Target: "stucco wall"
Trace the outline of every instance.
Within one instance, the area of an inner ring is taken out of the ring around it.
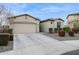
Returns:
[[[13,20],[13,22],[28,22],[35,23],[39,24],[39,21],[34,19],[35,18],[33,18],[29,16],[19,16],[21,17],[12,18]]]
[[[34,19],[35,18],[33,18],[29,16],[25,16],[25,19],[27,22],[31,22],[39,24],[39,21]]]
[[[79,15],[72,15],[67,18],[68,25],[71,29],[72,28],[74,27],[74,23],[77,19],[78,21],[76,23],[77,27],[79,27]]]
[[[40,23],[40,27],[42,32],[49,32],[49,28],[57,28],[57,22],[61,22],[61,28],[63,28],[63,21],[59,20],[55,20],[57,21],[52,21],[52,25],[51,22],[51,21],[44,22]]]
[[[48,28],[50,28],[50,24],[49,26],[50,22],[49,20],[48,22],[46,22],[40,23],[40,28],[42,32],[48,32]]]

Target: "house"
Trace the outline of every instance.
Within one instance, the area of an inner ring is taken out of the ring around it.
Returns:
[[[73,14],[69,14],[67,17],[67,22],[69,27],[71,28],[75,28],[79,27],[79,13],[75,13]]]
[[[32,15],[25,14],[21,14],[23,15],[12,16],[14,17],[9,17],[10,21],[11,19],[10,24],[10,28],[14,29],[13,30],[14,35],[15,34],[20,34],[29,33],[33,32],[31,33],[35,32],[39,32],[39,23],[40,23],[39,19],[36,18],[31,16]]]
[[[40,30],[43,32],[49,32],[49,28],[54,28],[52,29],[57,28],[59,28],[57,27],[63,28],[63,22],[65,21],[60,18],[49,18],[51,19],[44,20],[40,22]]]

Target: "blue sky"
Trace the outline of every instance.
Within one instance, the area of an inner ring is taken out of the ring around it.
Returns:
[[[4,5],[8,8],[13,12],[16,14],[14,15],[22,14],[26,14],[24,13],[29,14],[33,16],[42,20],[44,20],[50,18],[61,18],[65,20],[66,20],[67,15],[73,13],[79,13],[79,4],[75,3],[19,3],[11,4],[13,3],[9,3],[5,4],[2,5]]]

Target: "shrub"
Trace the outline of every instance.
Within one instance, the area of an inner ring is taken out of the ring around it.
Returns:
[[[79,26],[77,29],[79,33]]]
[[[8,29],[8,32],[11,34],[13,34],[13,29]]]
[[[73,37],[74,35],[74,33],[75,32],[71,31],[67,34],[69,34],[69,36]]]
[[[9,27],[10,26],[6,25],[1,26],[4,28],[2,29],[9,29]]]
[[[72,28],[72,30],[74,33],[78,33],[78,29],[76,28]]]
[[[58,32],[58,28],[54,28],[54,32],[57,33]]]
[[[8,31],[10,34],[10,39],[8,40],[12,41],[13,39],[13,31],[14,30],[10,29]]]
[[[68,33],[69,32],[71,31],[70,27],[64,27],[63,30]]]
[[[49,33],[53,33],[53,28],[49,28]]]
[[[58,34],[59,36],[64,37],[65,35],[65,31],[61,30],[58,32]]]
[[[59,30],[62,30],[62,28],[59,28]]]
[[[10,33],[0,33],[0,46],[4,46],[8,45],[8,41],[10,37],[9,34]]]
[[[9,29],[3,29],[3,33],[9,33],[8,30]]]
[[[11,29],[5,29],[4,28],[3,33],[9,33],[10,35],[10,39],[8,40],[12,41],[13,39],[13,30]]]

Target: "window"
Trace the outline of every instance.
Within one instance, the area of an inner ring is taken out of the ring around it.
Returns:
[[[61,22],[57,22],[57,28],[60,28],[61,24]]]
[[[52,20],[51,23],[52,25]]]

